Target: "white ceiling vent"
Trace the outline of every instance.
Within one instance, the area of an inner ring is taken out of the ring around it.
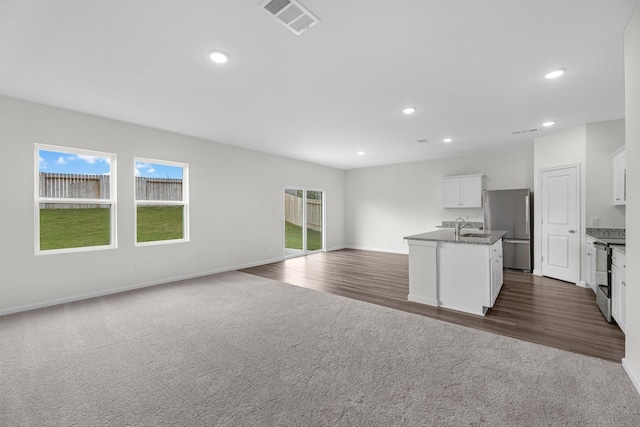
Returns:
[[[319,19],[313,15],[299,3],[293,0],[266,0],[260,4],[260,7],[278,20],[282,24],[293,32],[298,35],[304,32],[319,22]]]
[[[529,133],[533,132],[537,132],[539,130],[536,128],[532,128],[534,129],[530,129],[515,131],[513,132],[514,136],[516,134]]]

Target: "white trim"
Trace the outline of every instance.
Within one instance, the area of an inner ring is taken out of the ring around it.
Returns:
[[[408,301],[410,301],[414,302],[438,307],[439,305],[438,300],[436,299],[422,297],[409,294],[408,297]]]
[[[580,287],[592,289],[590,285],[585,282],[584,280],[581,280],[575,285]]]
[[[633,384],[638,392],[639,394],[640,392],[640,378],[636,373],[633,368],[628,362],[626,357],[622,359],[622,365]]]
[[[299,253],[285,255],[285,259],[294,258],[311,254],[327,252],[326,245],[327,234],[326,199],[326,193],[323,189],[311,187],[312,188],[307,188],[295,186],[284,186],[282,194],[282,206],[286,205],[285,198],[287,189],[288,190],[302,191],[302,207],[303,205],[302,219],[303,225],[301,226],[303,230],[302,236],[303,240],[302,244],[303,248]],[[307,228],[307,192],[317,192],[321,193],[321,198],[322,232],[322,245],[321,249],[309,251],[307,247],[308,244],[307,239],[308,237],[306,232]],[[282,242],[283,251],[286,251],[286,224],[283,229]],[[286,216],[286,212],[284,212],[284,216]]]
[[[542,209],[545,190],[543,184],[544,173],[549,172],[566,169],[575,168],[576,172],[576,232],[579,238],[577,259],[578,257],[577,276],[578,280],[576,282],[570,281],[568,282],[578,285],[582,272],[582,255],[583,249],[582,212],[582,202],[581,193],[583,183],[581,173],[581,163],[572,163],[574,164],[559,165],[551,167],[543,168],[538,169],[539,189],[540,196],[539,201],[541,208],[541,214],[537,221],[539,228],[540,256],[540,276],[544,275],[544,262],[542,258],[544,251],[544,227],[542,223],[543,209]],[[553,276],[548,276],[554,278]]]
[[[348,249],[360,250],[378,252],[401,254],[408,255],[408,248],[405,250],[398,250],[386,248],[377,248],[361,246],[346,245],[345,248]]]
[[[189,240],[182,238],[184,239],[176,239],[162,240],[154,241],[136,242],[134,246],[137,247],[154,246],[165,245],[181,243],[187,243],[190,241]]]
[[[163,284],[221,273],[230,271],[234,271],[269,264],[286,260],[284,257],[275,258],[228,267],[164,279],[132,285],[104,291],[95,292],[57,299],[0,310],[0,316],[32,310],[93,298],[115,294],[157,285]],[[341,246],[332,248],[327,251],[334,251],[348,249]]]
[[[134,194],[134,247],[152,246],[179,243],[188,243],[190,240],[189,229],[190,231],[189,204],[189,163],[172,161],[133,156],[134,171],[133,188]],[[144,163],[161,165],[174,167],[182,169],[182,201],[157,200],[140,200],[136,199],[136,180],[137,176],[135,173],[137,163]],[[166,206],[183,206],[183,237],[179,239],[158,240],[138,242],[137,229],[137,208],[141,205]]]
[[[275,259],[264,260],[246,264],[212,270],[191,274],[131,285],[109,290],[100,291],[62,298],[11,308],[0,310],[0,316],[21,312],[78,301],[125,292],[152,286],[186,280],[230,271],[234,271],[257,266],[283,261],[285,258],[273,258]]]
[[[91,251],[115,249],[118,247],[117,230],[117,155],[113,153],[44,144],[36,143],[34,145],[34,213],[34,253],[36,256]],[[40,197],[40,170],[39,151],[45,151],[65,153],[77,155],[87,155],[109,159],[109,199],[88,199],[66,198],[54,198]],[[109,235],[110,243],[107,245],[64,248],[41,250],[40,233],[40,203],[96,204],[105,205],[109,205],[110,209],[110,228]]]

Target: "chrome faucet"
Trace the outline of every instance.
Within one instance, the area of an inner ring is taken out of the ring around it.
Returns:
[[[465,227],[467,227],[471,226],[471,223],[467,221],[460,217],[458,217],[454,222],[454,236],[455,238],[459,237],[461,229]]]

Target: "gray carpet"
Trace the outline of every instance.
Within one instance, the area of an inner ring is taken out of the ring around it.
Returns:
[[[232,272],[1,317],[0,324],[0,426],[130,426],[185,425],[390,426],[395,425],[640,426],[640,398],[620,365],[332,295],[325,294],[237,272]]]

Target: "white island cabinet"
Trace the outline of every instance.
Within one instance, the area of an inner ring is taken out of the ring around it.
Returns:
[[[409,294],[408,299],[412,301],[456,310],[484,316],[488,308],[493,306],[503,284],[502,237],[507,233],[503,231],[488,230],[484,232],[489,237],[468,237],[463,234],[456,238],[452,229],[443,229],[437,231],[406,237],[409,247]]]

